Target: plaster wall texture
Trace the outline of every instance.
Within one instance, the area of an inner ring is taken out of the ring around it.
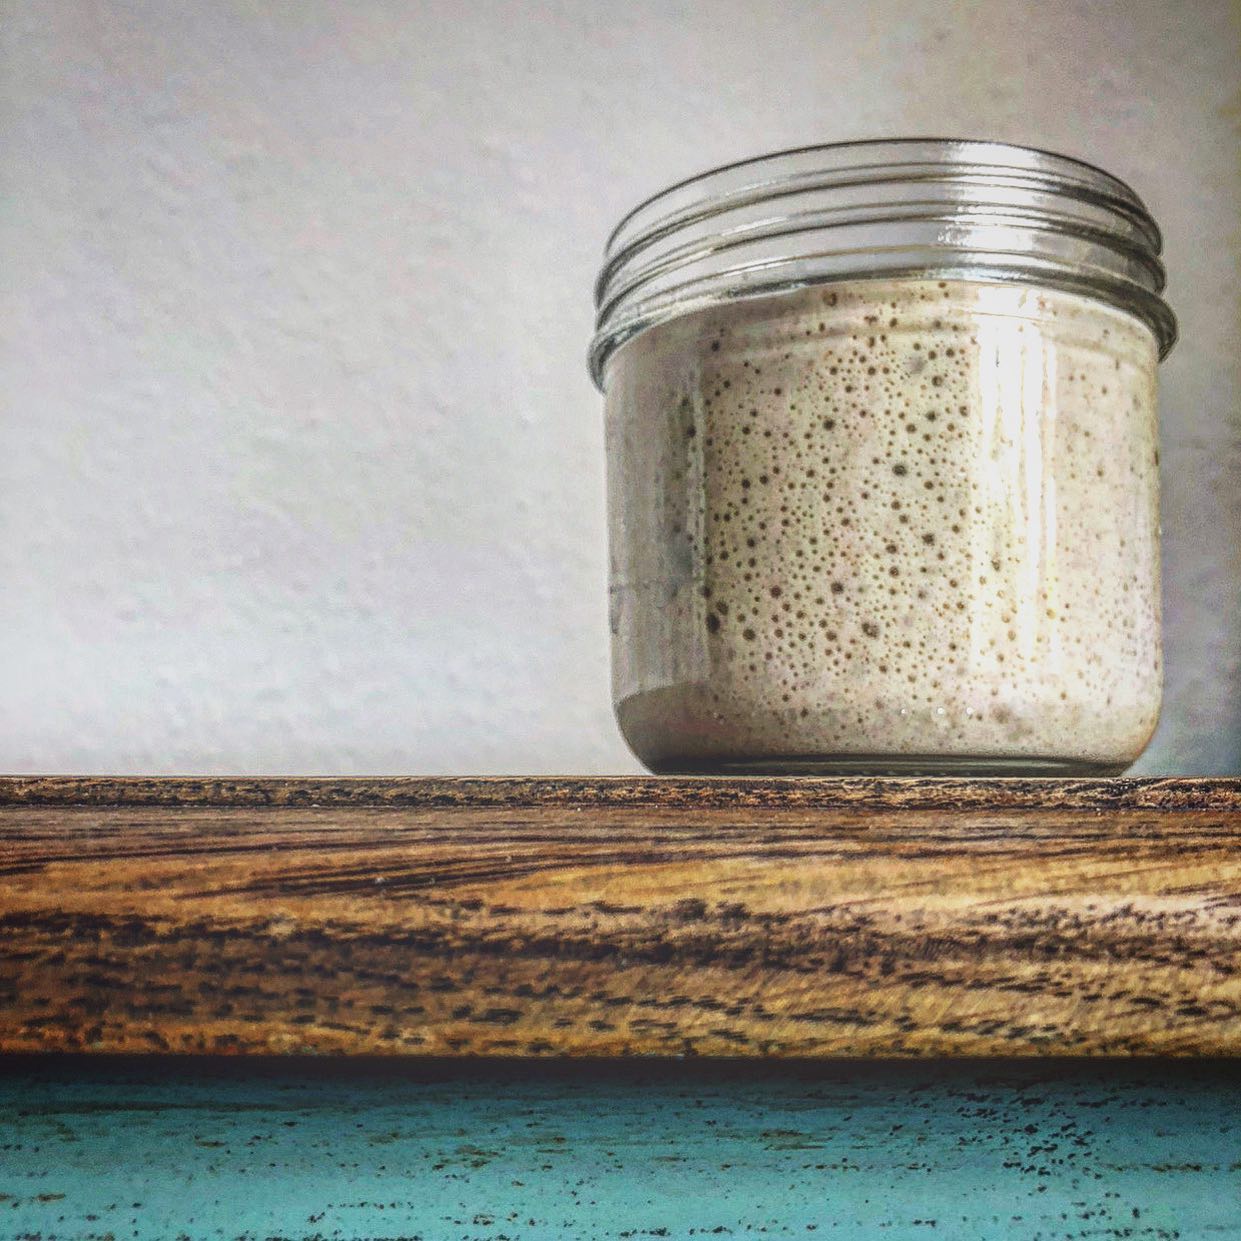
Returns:
[[[990,137],[1057,148],[1101,164],[1137,186],[1162,224],[1182,342],[1162,370],[1167,680],[1164,719],[1139,771],[1205,773],[1241,770],[1241,225],[1241,16],[1226,0],[993,0],[511,2],[165,3],[160,0],[4,0],[0,5],[0,249],[8,265],[0,297],[0,767],[12,771],[264,773],[634,772],[608,707],[602,409],[584,368],[592,281],[608,228],[636,200],[689,172],[771,149],[853,137],[937,133]]]

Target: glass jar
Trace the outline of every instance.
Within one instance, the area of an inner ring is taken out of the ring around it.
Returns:
[[[819,147],[761,157],[689,179],[641,204],[612,234],[596,290],[598,316],[590,369],[606,398],[614,703],[621,730],[638,758],[655,772],[1114,774],[1139,756],[1156,725],[1161,695],[1156,364],[1175,341],[1175,320],[1164,302],[1159,230],[1134,191],[1108,174],[1070,158],[1000,143],[895,139]]]

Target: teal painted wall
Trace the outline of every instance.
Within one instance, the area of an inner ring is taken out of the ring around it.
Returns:
[[[926,1241],[930,1238],[1212,1238],[1241,1236],[1241,1068],[1231,1063],[858,1065],[650,1064],[390,1064],[29,1060],[0,1062],[0,1238],[38,1239],[399,1238],[535,1241],[554,1238],[828,1237]]]

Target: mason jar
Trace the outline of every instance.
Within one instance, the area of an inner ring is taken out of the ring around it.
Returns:
[[[1075,158],[980,140],[887,140],[814,147],[756,158],[685,180],[636,207],[611,235],[596,288],[597,324],[589,365],[606,403],[614,705],[622,732],[637,757],[655,772],[1113,774],[1137,759],[1156,727],[1161,695],[1156,364],[1175,342],[1175,320],[1164,301],[1159,229],[1133,189]]]

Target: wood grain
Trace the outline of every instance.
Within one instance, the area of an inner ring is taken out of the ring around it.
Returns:
[[[0,781],[0,1050],[389,1053],[423,1055],[614,1055],[839,1056],[1241,1054],[1241,780],[974,781],[946,780],[117,780],[18,778]]]

